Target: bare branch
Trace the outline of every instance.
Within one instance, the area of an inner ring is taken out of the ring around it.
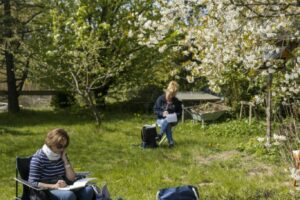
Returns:
[[[23,3],[19,3],[18,6],[20,11],[24,9],[32,8],[36,8],[45,9],[48,8],[43,4],[33,3],[35,4]]]
[[[262,15],[257,16],[247,17],[247,19],[263,18],[271,18],[282,17],[282,15],[278,15],[274,14],[275,15],[266,15],[260,16]],[[300,13],[287,13],[289,14],[284,14],[284,16],[300,16]]]
[[[95,89],[93,88],[94,86],[99,80],[104,79],[104,83],[106,79],[114,77],[111,75],[105,75],[103,76],[98,77],[91,82],[93,83],[91,83],[89,88],[91,89],[91,88]],[[101,85],[100,88],[102,87]],[[96,86],[95,88],[97,88]]]
[[[271,6],[290,6],[299,7],[299,2],[289,3],[284,3],[268,2],[269,3],[261,2],[250,3],[242,2],[243,3],[234,2],[234,0],[231,0],[231,4],[232,3],[236,6],[247,6],[245,5],[250,6],[268,6],[266,7]]]
[[[255,14],[258,16],[256,17],[264,17],[264,16],[260,14],[251,8],[251,6],[247,5],[245,5],[245,7]]]
[[[83,95],[82,92],[79,87],[78,79],[74,73],[70,70],[69,71],[72,76],[72,78],[75,84],[76,88],[77,91],[79,95]]]
[[[34,18],[44,12],[42,11],[38,11],[40,12],[35,13],[26,20],[27,21],[22,22],[23,25],[25,25],[32,21]]]
[[[46,31],[50,32],[50,30],[47,26],[46,28],[32,29],[28,30],[28,29],[15,32],[18,34],[24,34],[38,32],[42,31]]]
[[[21,79],[20,77],[20,82],[17,86],[18,92],[19,94],[22,90],[26,79],[27,79],[29,71],[29,64],[30,58],[28,57],[26,62],[24,70],[23,71]]]

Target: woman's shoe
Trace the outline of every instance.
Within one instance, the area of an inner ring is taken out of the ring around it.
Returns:
[[[156,141],[160,141],[162,137],[162,134],[159,134],[155,137]]]

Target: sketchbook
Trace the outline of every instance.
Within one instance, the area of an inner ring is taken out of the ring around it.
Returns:
[[[170,123],[174,123],[177,122],[177,117],[176,113],[171,113],[173,114],[169,114],[166,116],[166,120]]]
[[[57,188],[60,190],[72,190],[82,188],[86,186],[88,182],[89,183],[91,181],[97,179],[95,178],[82,178],[84,179],[80,179],[74,182],[73,185],[69,185],[65,187],[61,188]]]

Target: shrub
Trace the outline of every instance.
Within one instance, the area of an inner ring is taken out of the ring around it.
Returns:
[[[50,104],[50,105],[56,109],[63,109],[68,108],[76,104],[76,100],[73,94],[72,94],[68,92],[60,92],[58,93],[52,97]]]
[[[127,112],[138,113],[153,113],[153,107],[157,97],[163,93],[162,89],[154,85],[149,85],[141,89],[136,92],[132,92],[131,94],[131,98],[128,100],[123,102],[113,103],[115,104],[109,106],[109,109],[114,109]]]

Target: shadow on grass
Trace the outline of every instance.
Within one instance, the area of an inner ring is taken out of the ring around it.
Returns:
[[[92,123],[94,122],[92,117],[91,117],[87,114],[82,112],[80,113],[73,113],[66,111],[41,111],[27,110],[23,110],[19,113],[14,114],[8,113],[0,113],[0,126],[10,126],[17,127],[30,126],[39,125],[56,124],[71,125],[73,124]]]
[[[32,136],[33,134],[32,132],[28,131],[17,131],[13,129],[7,128],[0,128],[0,136],[3,135],[7,135],[7,134],[15,136]]]
[[[185,146],[185,147],[194,146],[201,145],[201,142],[197,140],[193,139],[185,138],[184,139],[178,140],[176,141],[176,145]]]
[[[75,112],[67,110],[56,111],[44,110],[23,110],[19,113],[14,114],[10,113],[0,113],[0,126],[9,126],[18,127],[39,125],[56,124],[68,125],[88,123],[95,124],[95,120],[89,110],[82,110]],[[117,112],[111,111],[103,111],[102,116],[101,123],[111,122],[128,121],[132,120],[132,117],[142,121],[148,116],[127,112],[129,113],[123,112],[121,113]],[[0,132],[1,135],[1,129]]]
[[[122,120],[126,121],[132,121],[133,118],[137,120],[138,121],[145,121],[146,124],[146,121],[153,121],[154,124],[156,120],[154,113],[153,115],[149,114],[144,114],[129,112],[111,111],[111,110],[109,111],[105,111],[103,117],[103,121],[106,122],[114,122]]]

